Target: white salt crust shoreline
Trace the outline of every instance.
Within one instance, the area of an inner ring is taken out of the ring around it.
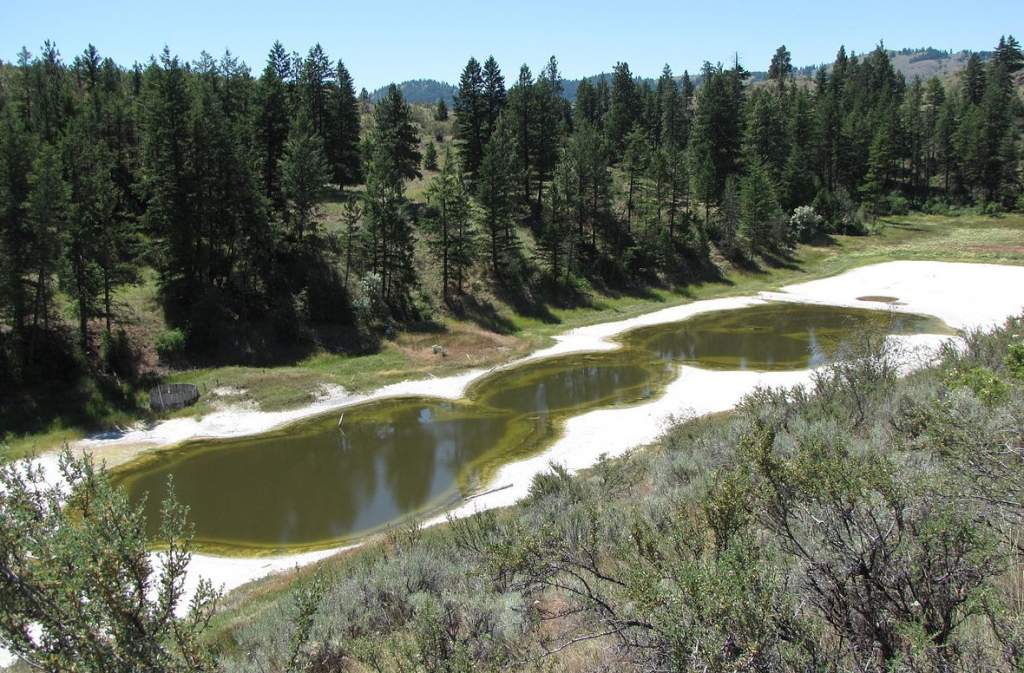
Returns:
[[[958,330],[991,327],[1024,310],[1024,267],[902,260],[863,267],[833,277],[787,286],[776,292],[765,292],[752,296],[704,300],[648,313],[631,319],[577,328],[555,337],[555,344],[507,365],[513,367],[530,360],[578,352],[614,350],[620,346],[609,338],[639,327],[680,321],[700,313],[741,308],[776,300],[934,315]],[[633,407],[596,410],[568,419],[562,436],[542,454],[501,467],[484,494],[425,524],[443,523],[447,516],[465,516],[486,509],[511,505],[524,497],[534,476],[557,462],[573,472],[594,465],[601,456],[615,457],[656,440],[674,418],[696,416],[728,410],[756,387],[789,387],[809,382],[814,370],[784,372],[712,371],[686,366],[658,399]],[[198,419],[171,419],[149,428],[92,437],[75,444],[102,459],[105,447],[130,446],[166,447],[189,439],[236,437],[262,433],[294,421],[371,400],[399,396],[428,396],[455,400],[462,397],[468,385],[494,370],[474,370],[455,376],[397,383],[365,395],[350,395],[339,390],[310,406],[282,412],[225,409]],[[262,577],[312,563],[352,547],[348,546],[276,557],[240,558],[194,554],[185,587],[190,594],[202,576],[227,591]],[[907,370],[925,364],[948,337],[933,335],[892,336],[908,348]],[[38,459],[49,475],[56,479],[56,454],[45,454]],[[857,299],[865,296],[896,297],[896,305]],[[7,654],[0,649],[0,666],[9,665]]]

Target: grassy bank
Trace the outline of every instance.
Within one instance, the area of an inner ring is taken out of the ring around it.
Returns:
[[[801,245],[789,259],[751,269],[721,264],[722,280],[675,288],[663,287],[634,292],[610,293],[594,292],[583,305],[571,307],[547,306],[531,315],[522,315],[496,299],[487,308],[487,317],[474,320],[439,315],[430,330],[401,332],[374,354],[355,356],[320,351],[284,367],[216,367],[170,372],[169,381],[195,383],[206,393],[197,406],[176,413],[200,416],[226,405],[247,404],[271,411],[309,404],[328,386],[340,386],[353,391],[365,391],[405,379],[446,375],[507,362],[549,343],[552,336],[573,327],[622,319],[693,300],[751,293],[836,274],[863,265],[893,260],[917,259],[1008,264],[1024,264],[1024,215],[1010,214],[1000,217],[965,215],[954,217],[919,215],[887,218],[879,222],[875,235],[858,237],[838,236],[816,245]],[[7,438],[14,456],[46,450],[101,427],[130,422],[134,417],[123,412],[111,413],[90,427],[58,423],[33,434]],[[157,312],[153,278],[128,291],[124,298],[140,331],[151,335],[163,325]],[[435,354],[431,347],[436,344],[447,348],[447,358]]]

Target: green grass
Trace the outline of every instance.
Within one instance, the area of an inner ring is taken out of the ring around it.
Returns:
[[[508,361],[549,343],[552,336],[574,327],[629,318],[647,312],[692,301],[732,295],[742,295],[837,274],[859,266],[894,260],[924,260],[1024,264],[1024,215],[1014,214],[998,217],[967,215],[956,217],[916,215],[883,219],[875,235],[855,237],[839,236],[828,244],[799,246],[790,264],[753,270],[730,269],[726,282],[710,282],[679,288],[655,288],[640,294],[594,294],[587,306],[571,308],[550,307],[545,319],[517,314],[506,305],[496,304],[499,315],[511,328],[511,335],[497,335],[471,322],[447,317],[440,319],[444,331],[423,333],[407,332],[384,344],[381,351],[373,355],[315,354],[292,365],[267,368],[229,366],[174,372],[168,379],[173,382],[192,382],[206,392],[222,386],[243,389],[244,394],[220,402],[247,402],[266,410],[279,410],[311,403],[323,385],[342,386],[352,391],[367,391],[404,379],[449,375],[475,367],[486,367]],[[56,426],[9,442],[13,455],[50,448],[83,435],[84,428]],[[134,306],[139,316],[153,313],[153,283],[126,292],[124,301]],[[207,394],[196,406],[175,413],[180,416],[203,415],[215,409],[219,401]],[[451,356],[444,358],[433,355],[430,348],[435,343],[448,347]],[[139,318],[153,329],[163,321]],[[110,423],[122,423],[129,419],[119,418]]]
[[[597,295],[592,306],[568,309],[551,308],[551,313],[558,319],[558,323],[546,323],[530,317],[514,315],[509,316],[522,334],[549,336],[571,328],[595,323],[627,318],[659,308],[697,300],[748,294],[838,274],[860,266],[894,260],[927,260],[1024,265],[1024,215],[1014,214],[997,218],[982,216],[947,217],[920,215],[885,218],[878,234],[870,236],[837,236],[831,245],[800,245],[793,258],[796,269],[783,267],[765,268],[759,271],[732,270],[726,283],[707,283],[679,289],[653,289],[647,297],[624,296],[614,297]]]

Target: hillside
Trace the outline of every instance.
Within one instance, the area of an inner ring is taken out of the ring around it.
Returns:
[[[416,79],[402,82],[398,86],[405,100],[411,104],[432,104],[443,98],[448,103],[452,102],[457,91],[457,87],[446,82],[432,79]],[[388,90],[388,84],[370,92],[370,100],[377,103],[385,96]]]
[[[915,78],[927,79],[933,76],[943,77],[957,73],[965,67],[971,51],[965,50],[954,52],[940,50],[931,47],[907,49],[888,50],[894,68],[909,81]],[[432,79],[416,79],[402,82],[398,86],[406,100],[411,103],[433,103],[442,97],[450,104],[458,90],[456,85]],[[605,80],[610,83],[611,73],[601,73],[581,78],[563,80],[563,97],[571,102],[575,101],[579,84],[585,79],[595,83]],[[819,66],[807,65],[795,69],[798,78],[813,78],[815,72]],[[767,71],[753,69],[750,73],[752,83],[767,79]],[[379,101],[388,90],[383,86],[371,92],[371,101]],[[653,87],[657,77],[639,77],[641,82]],[[689,73],[694,85],[699,86],[701,79],[698,71]],[[984,62],[991,58],[992,51],[977,52]]]

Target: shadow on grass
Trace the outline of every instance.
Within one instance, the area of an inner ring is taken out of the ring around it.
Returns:
[[[452,299],[449,303],[449,308],[457,318],[470,321],[484,329],[503,335],[510,335],[517,331],[515,323],[499,313],[491,301],[481,301],[471,295],[463,295]]]
[[[929,229],[919,226],[900,221],[882,217],[880,217],[877,221],[885,225],[902,231],[915,232],[924,232],[929,231]]]
[[[780,268],[792,271],[797,271],[801,268],[792,254],[786,251],[775,251],[765,250],[761,252],[761,260],[767,266],[773,269],[778,269]]]
[[[141,393],[157,383],[156,377],[145,377],[132,382],[119,381],[107,376],[87,376],[83,373],[74,380],[65,382],[43,382],[13,390],[6,391],[0,399],[0,439],[43,433],[55,428],[77,428],[90,432],[109,429],[111,425],[148,415],[148,408],[140,402]]]
[[[512,308],[518,315],[538,320],[546,324],[558,324],[562,321],[551,312],[548,301],[526,283],[511,281],[504,281],[495,288],[495,295],[501,300]]]

